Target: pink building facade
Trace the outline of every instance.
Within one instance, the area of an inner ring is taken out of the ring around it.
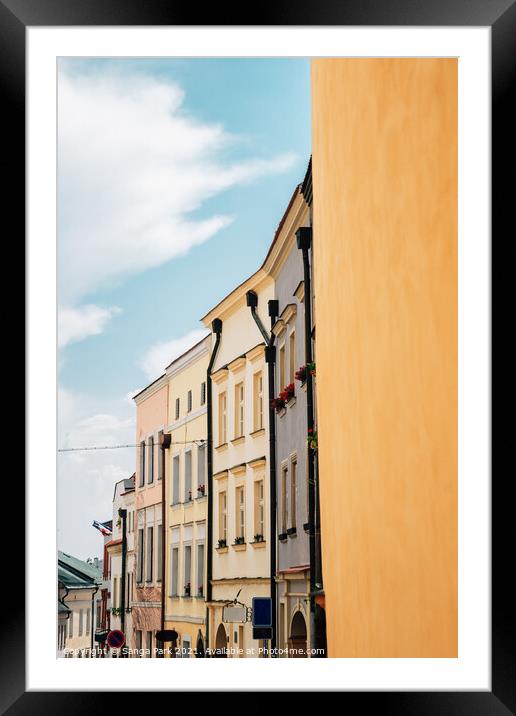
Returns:
[[[134,530],[135,544],[135,561],[134,590],[132,606],[132,630],[130,645],[144,658],[155,657],[157,645],[155,634],[161,627],[161,600],[163,578],[161,557],[163,548],[162,517],[162,490],[163,480],[161,454],[159,443],[160,435],[167,427],[168,385],[167,377],[163,375],[134,397],[137,410],[136,445],[135,520]]]

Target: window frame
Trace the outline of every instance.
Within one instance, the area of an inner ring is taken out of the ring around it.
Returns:
[[[244,436],[245,432],[245,383],[243,379],[234,386],[234,438],[237,439]]]

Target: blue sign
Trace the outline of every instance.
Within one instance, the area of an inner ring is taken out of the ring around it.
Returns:
[[[272,627],[272,601],[271,597],[254,597],[252,600],[252,623],[253,627]]]

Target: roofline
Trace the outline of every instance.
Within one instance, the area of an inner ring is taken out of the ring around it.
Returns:
[[[226,301],[233,295],[242,293],[241,289],[248,284],[259,277],[264,278],[270,275],[266,269],[266,265],[278,239],[287,217],[296,198],[301,192],[302,184],[298,183],[294,189],[287,207],[279,223],[266,255],[259,269],[243,281],[221,300],[200,319],[206,325],[211,316],[216,317],[215,315]]]
[[[206,339],[210,337],[209,333],[197,342],[184,351],[184,352],[175,358],[167,365],[165,369],[166,371],[177,362],[186,356],[189,352],[193,350],[203,343]]]
[[[160,380],[164,378],[166,374],[164,373],[154,380],[132,397],[132,400],[135,400],[140,396],[146,391],[160,381]]]

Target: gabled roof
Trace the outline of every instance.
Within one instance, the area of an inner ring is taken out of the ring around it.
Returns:
[[[58,551],[58,579],[68,586],[73,583],[79,586],[93,585],[102,581],[102,571],[95,566],[61,551]]]

